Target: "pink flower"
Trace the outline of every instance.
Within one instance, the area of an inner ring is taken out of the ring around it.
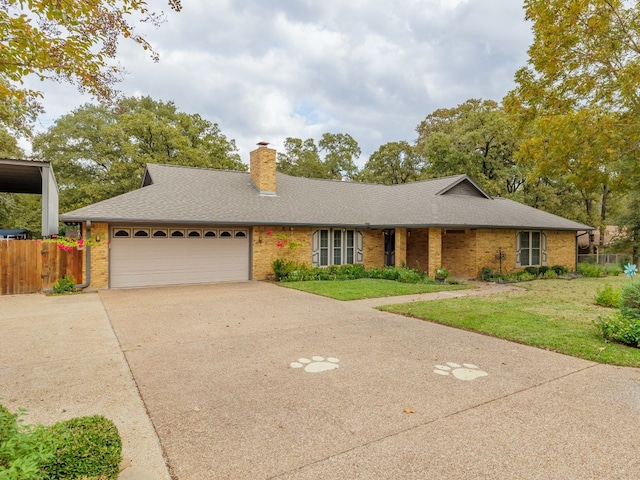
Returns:
[[[284,241],[279,241],[276,243],[277,247],[280,247],[281,248],[285,246],[285,245]]]
[[[78,246],[82,246],[84,243],[84,239],[80,238],[77,243],[78,243]]]
[[[57,234],[52,234],[51,237],[53,238],[57,238]]]
[[[42,242],[40,241],[42,240],[36,239],[35,243],[38,245]]]
[[[269,230],[271,231],[267,231],[266,234],[266,235],[271,236],[273,235],[273,231]]]
[[[57,248],[59,249],[63,249],[65,247],[61,244],[57,244]]]

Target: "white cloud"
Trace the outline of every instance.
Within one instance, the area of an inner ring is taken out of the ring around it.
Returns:
[[[520,4],[511,0],[393,0],[379,3],[372,0],[322,0],[274,0],[268,3],[255,0],[184,0],[182,13],[168,13],[168,22],[158,29],[143,26],[141,30],[161,55],[160,63],[154,64],[141,49],[127,41],[122,44],[119,59],[129,72],[120,87],[125,95],[144,94],[163,101],[173,100],[180,110],[198,114],[218,124],[225,136],[235,139],[245,160],[257,141],[267,140],[278,149],[287,137],[319,139],[323,132],[350,133],[363,149],[362,165],[380,145],[390,141],[415,140],[417,124],[435,109],[452,107],[470,98],[501,99],[513,85],[513,74],[524,63],[531,35]],[[47,113],[41,119],[41,128],[51,125],[54,119],[91,100],[65,85],[37,84],[44,87]]]

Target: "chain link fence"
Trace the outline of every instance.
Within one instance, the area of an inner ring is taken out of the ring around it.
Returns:
[[[631,255],[626,253],[618,253],[614,254],[604,253],[599,253],[595,254],[578,254],[578,263],[587,263],[605,265],[609,265],[613,264],[623,266],[626,264],[631,262]]]

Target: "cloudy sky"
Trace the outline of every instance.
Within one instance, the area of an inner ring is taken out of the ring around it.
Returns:
[[[160,55],[160,63],[153,63],[146,52],[131,42],[122,42],[118,60],[128,72],[119,88],[126,95],[148,95],[155,99],[174,102],[180,111],[199,114],[218,125],[226,136],[235,140],[245,163],[257,141],[268,141],[279,150],[287,137],[320,139],[322,133],[347,133],[356,138],[363,152],[360,165],[383,143],[402,140],[414,142],[418,123],[436,109],[453,107],[472,97],[499,100],[513,87],[514,72],[525,64],[532,37],[520,2],[512,0],[220,0],[184,0],[182,13],[167,11],[167,21],[158,29],[140,29]],[[66,85],[44,84],[46,113],[39,118],[38,129],[46,129],[60,116],[92,100]]]

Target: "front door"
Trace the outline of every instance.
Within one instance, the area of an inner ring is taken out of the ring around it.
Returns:
[[[384,231],[384,250],[385,266],[394,267],[395,265],[395,229],[388,229]]]

